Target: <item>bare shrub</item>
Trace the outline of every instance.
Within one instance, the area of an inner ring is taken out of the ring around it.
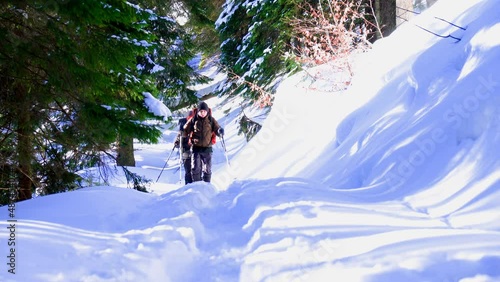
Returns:
[[[328,63],[339,72],[343,73],[342,78],[336,82],[341,89],[348,86],[353,75],[352,59],[352,55],[356,53],[363,52],[371,48],[371,42],[367,39],[375,27],[368,21],[366,16],[371,13],[371,6],[366,6],[365,1],[353,0],[329,0],[327,1],[320,1],[315,7],[309,3],[304,3],[301,8],[303,10],[302,17],[293,19],[291,22],[294,34],[294,43],[292,47],[298,61],[305,66],[313,66]]]

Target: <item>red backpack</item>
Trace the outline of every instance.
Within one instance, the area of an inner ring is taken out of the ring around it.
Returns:
[[[191,124],[191,132],[189,136],[189,143],[192,144],[191,140],[193,132],[194,132],[194,124],[196,121],[198,116],[197,113],[197,108],[194,108],[191,112],[191,114],[187,117],[188,122],[192,119],[194,119],[192,123]],[[211,137],[211,143],[212,145],[216,144],[216,135],[214,131],[213,132],[214,124],[212,116],[212,112],[211,108],[209,108],[207,117],[208,115],[209,120],[211,123],[212,130]]]

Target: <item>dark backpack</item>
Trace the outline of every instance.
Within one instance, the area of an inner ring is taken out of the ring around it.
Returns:
[[[198,118],[197,111],[199,109],[195,108],[192,111],[192,115],[190,115],[187,119],[187,121],[193,120],[191,123],[191,132],[189,136],[189,142],[192,144],[191,140],[193,132],[194,132],[194,125]],[[212,112],[211,108],[209,108],[207,116],[211,124],[212,131],[211,136],[211,143],[212,145],[216,144],[216,135],[213,129],[214,129],[214,122],[212,116]]]
[[[183,131],[184,126],[187,122],[189,118],[181,118],[181,120],[180,118],[178,122],[179,126],[179,131]]]

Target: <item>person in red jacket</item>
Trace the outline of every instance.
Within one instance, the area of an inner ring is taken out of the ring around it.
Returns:
[[[212,155],[213,151],[212,146],[213,132],[218,136],[222,136],[224,133],[224,129],[219,124],[216,119],[212,117],[211,110],[205,102],[200,102],[195,112],[196,112],[193,118],[189,119],[184,126],[184,132],[188,139],[191,145],[192,156],[191,159],[191,173],[193,182],[202,180],[206,182],[211,182]]]

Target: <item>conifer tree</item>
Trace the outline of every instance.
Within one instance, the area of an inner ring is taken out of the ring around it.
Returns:
[[[1,83],[0,124],[2,148],[0,160],[1,167],[12,168],[1,171],[14,171],[18,178],[19,200],[29,199],[36,188],[39,193],[52,193],[70,190],[75,187],[79,169],[101,163],[104,152],[109,154],[112,144],[121,136],[130,136],[144,142],[153,142],[159,138],[160,132],[156,126],[142,123],[146,118],[154,118],[144,104],[144,92],[157,93],[154,79],[150,79],[150,74],[136,71],[137,59],[153,52],[155,35],[148,31],[151,25],[152,13],[122,0],[108,0],[102,1],[78,0],[38,2],[33,0],[23,1],[8,0],[1,3],[0,38],[3,43],[0,47],[0,77]],[[11,178],[5,175],[1,179]]]
[[[226,1],[224,8],[217,21],[217,29],[221,37],[221,62],[231,78],[236,78],[229,82],[230,91],[237,94],[241,94],[251,99],[257,99],[264,91],[273,92],[277,82],[276,78],[283,74],[295,71],[299,67],[288,53],[290,49],[292,27],[288,24],[291,19],[300,13],[300,0],[293,0],[259,1],[252,5],[248,4],[246,0],[237,0],[233,1]]]

